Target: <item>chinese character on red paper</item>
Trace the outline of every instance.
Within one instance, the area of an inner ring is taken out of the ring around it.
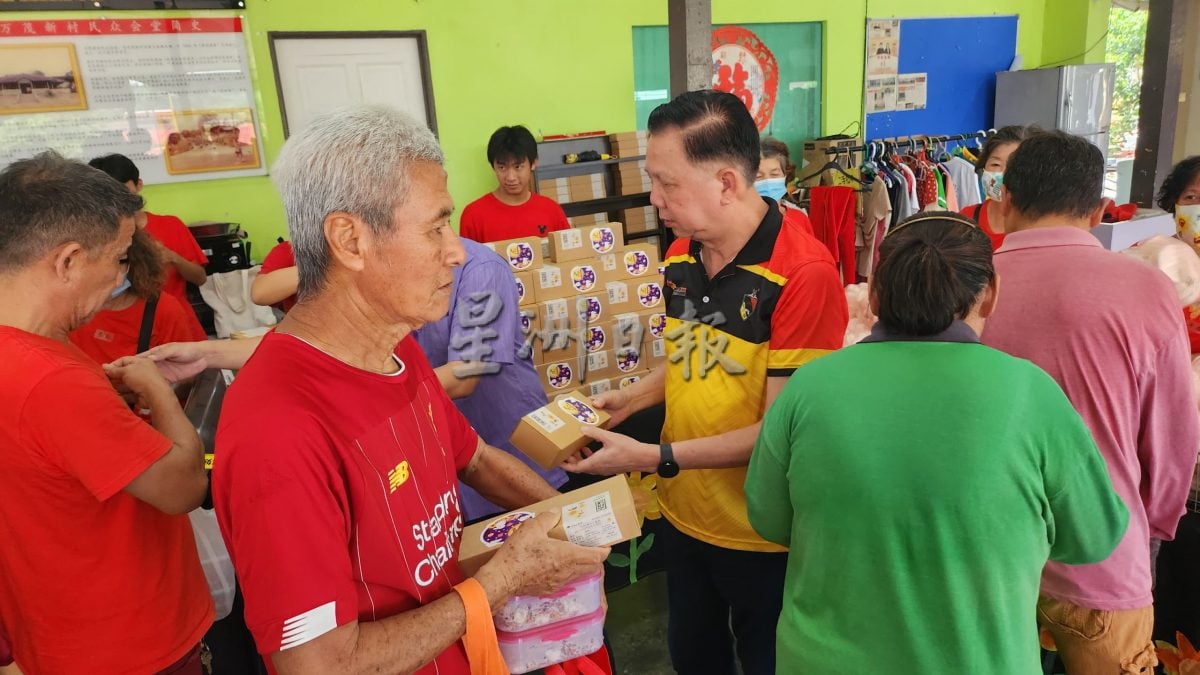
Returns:
[[[130,28],[131,32],[138,33],[136,32],[141,32],[142,28],[141,23],[135,20],[130,23]]]
[[[741,99],[748,109],[753,109],[753,93],[745,86],[750,75],[740,63],[736,63],[731,66],[722,62],[718,67],[718,81],[714,89],[730,93]]]
[[[78,27],[78,23],[74,21],[69,21],[66,25],[66,29],[68,33],[78,33],[79,28]]]
[[[163,22],[158,20],[151,21],[151,32],[163,32]]]
[[[122,31],[121,24],[117,21],[110,21],[109,31],[113,33],[121,33]]]
[[[43,24],[42,30],[44,33],[53,34],[57,33],[57,27],[56,22],[48,21]]]
[[[101,29],[99,25],[96,21],[90,21],[88,27],[89,33],[102,33]]]
[[[12,31],[12,27],[10,23],[4,22],[6,23],[0,23],[0,34],[10,35]]]
[[[23,32],[26,34],[32,35],[36,35],[36,31],[32,22],[25,22],[22,24]]]
[[[173,32],[181,32],[183,29],[180,21],[176,20],[171,20],[171,28]]]
[[[190,26],[190,31],[197,32],[202,31],[202,28],[198,20],[192,19]]]

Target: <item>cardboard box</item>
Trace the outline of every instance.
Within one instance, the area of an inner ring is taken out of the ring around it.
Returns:
[[[602,296],[598,294],[592,294],[563,298],[544,300],[539,303],[539,311],[544,329],[556,326],[555,322],[564,322],[566,326],[574,327],[586,324],[596,324],[610,319],[612,315],[608,313]]]
[[[549,532],[550,536],[585,546],[607,546],[630,540],[641,535],[634,501],[626,477],[622,474],[517,510],[463,528],[458,564],[466,576],[474,575],[495,553],[500,546],[520,523],[544,512],[560,513],[560,521]],[[579,424],[573,418],[570,426],[577,434]]]
[[[601,282],[602,272],[596,261],[588,259],[570,262],[562,265],[564,271],[569,281],[569,294],[591,294],[597,292]]]
[[[540,333],[541,319],[537,306],[526,306],[519,309],[520,324],[519,328],[529,347],[529,358],[534,359],[534,363],[538,363],[535,357],[536,346],[539,340],[536,336]]]
[[[610,377],[593,381],[591,380],[580,389],[589,396],[594,397],[614,389],[613,381]]]
[[[570,287],[569,279],[564,271],[560,266],[552,265],[544,265],[535,271],[534,281],[535,293],[540,302],[552,299],[564,297],[573,293]]]
[[[642,370],[634,373],[610,380],[612,389],[625,389],[633,384],[649,375],[650,370]]]
[[[640,312],[644,310],[654,310],[661,311],[665,310],[663,299],[662,278],[658,276],[629,280],[634,291],[630,300],[632,311]]]
[[[636,295],[638,282],[632,279],[625,278],[606,281],[603,287],[603,295],[605,308],[612,314],[619,314],[637,311],[639,306]]]
[[[626,234],[645,232],[656,231],[659,225],[655,209],[651,206],[634,209],[627,209],[622,213],[625,227]]]
[[[559,203],[566,203],[570,202],[570,188],[566,178],[539,180],[538,187],[538,192],[544,196],[554,200]]]
[[[662,311],[654,311],[652,310],[639,315],[643,322],[644,336],[644,341],[659,340],[663,339],[666,331],[666,314]]]
[[[620,224],[605,223],[601,224],[552,232],[548,238],[550,243],[550,258],[553,262],[560,263],[594,257],[620,251],[624,246],[624,237]]]
[[[572,202],[585,201],[604,198],[608,196],[604,173],[596,173],[583,176],[572,176],[568,178],[569,194]]]
[[[618,270],[618,266],[621,262],[621,251],[616,252],[600,254],[596,258],[600,270],[607,275]],[[615,229],[620,227],[620,223],[610,223]]]
[[[535,270],[542,265],[543,260],[541,243],[537,237],[506,240],[485,244],[490,247],[509,263],[514,272],[530,271]]]
[[[572,228],[586,228],[606,224],[607,220],[606,214],[600,213],[570,217],[567,219]]]
[[[798,179],[808,177],[835,157],[827,153],[827,149],[850,147],[863,144],[859,138],[845,138],[843,139],[817,139],[804,142],[803,146],[802,159],[796,171]],[[799,184],[806,187],[820,184],[820,173]]]
[[[518,295],[518,306],[526,306],[536,304],[537,300],[536,295],[536,285],[534,281],[534,271],[515,272],[514,274]]]
[[[1120,251],[1130,248],[1135,244],[1156,235],[1175,236],[1177,227],[1174,216],[1157,209],[1140,209],[1131,220],[1114,223],[1102,223],[1091,229],[1091,233],[1110,251]]]
[[[543,237],[540,241],[543,260],[549,260],[550,252],[549,238]]]
[[[661,262],[657,246],[650,244],[639,244],[628,246],[621,257],[622,264],[620,269],[630,278],[646,278],[659,277],[658,269]]]
[[[578,373],[580,385],[596,380],[609,378],[621,374],[617,369],[615,355],[613,350],[602,350],[596,352],[588,353],[583,363],[582,372]]]
[[[647,150],[648,136],[647,131],[636,131],[619,133],[609,135],[610,150],[618,157],[631,157],[645,155]]]

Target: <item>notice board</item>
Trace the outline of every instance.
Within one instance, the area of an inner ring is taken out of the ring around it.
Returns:
[[[138,165],[143,181],[151,184],[266,174],[254,95],[241,18],[123,18],[119,19],[0,21],[0,167],[51,148],[68,157],[83,160],[111,153],[125,154]]]
[[[913,135],[948,135],[985,130],[993,126],[996,72],[1008,70],[1016,55],[1018,16],[900,19],[898,74],[926,74],[926,100],[924,109],[866,114],[866,136],[868,140]]]

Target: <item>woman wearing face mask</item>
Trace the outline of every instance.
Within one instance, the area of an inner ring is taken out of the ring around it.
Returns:
[[[1157,203],[1163,210],[1175,215],[1178,228],[1178,236],[1200,254],[1200,211],[1200,154],[1185,159],[1175,165],[1162,184],[1158,196]],[[1193,354],[1200,354],[1200,302],[1184,309]]]
[[[787,200],[788,192],[787,186],[792,177],[794,169],[790,161],[790,155],[786,144],[770,136],[766,136],[761,139],[760,162],[754,186],[760,195],[774,200],[783,215],[785,224],[797,226],[812,234],[812,226],[806,214],[799,208]]]
[[[117,288],[101,310],[90,321],[69,334],[70,341],[96,362],[104,364],[125,356],[131,356],[151,347],[171,342],[205,340],[206,336],[194,314],[173,296],[161,292],[165,276],[161,246],[141,229],[135,231],[126,259],[127,271],[125,282]]]
[[[969,217],[977,222],[981,230],[989,236],[994,250],[999,249],[1004,240],[1005,230],[1000,208],[1001,190],[1003,183],[1003,177],[1008,158],[1032,130],[1028,127],[1014,125],[1003,127],[987,138],[980,154],[976,170],[980,177],[986,199],[981,204],[971,205],[961,210],[961,214]]]

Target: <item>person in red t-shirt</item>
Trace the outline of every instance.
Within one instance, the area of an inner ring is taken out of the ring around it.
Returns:
[[[174,216],[154,214],[144,210],[138,213],[137,224],[163,245],[162,258],[167,275],[163,285],[163,293],[174,296],[183,306],[191,310],[191,306],[187,297],[185,281],[201,287],[206,281],[205,266],[209,261],[195,239],[182,220]],[[118,153],[90,160],[90,165],[105,172],[126,186],[129,191],[140,195],[143,186],[137,166],[128,158]]]
[[[537,145],[531,133],[523,125],[499,128],[490,138],[487,149],[487,158],[496,176],[498,184],[496,189],[467,205],[460,218],[460,236],[482,243],[525,237],[545,237],[550,232],[567,229],[570,225],[564,212],[557,202],[532,191],[532,177],[537,165]]]
[[[794,168],[790,161],[790,153],[785,143],[770,136],[764,136],[761,140],[760,160],[754,186],[759,195],[774,200],[783,215],[784,223],[801,229],[809,234],[813,234],[813,226],[806,213],[788,199],[788,183],[794,176]]]
[[[257,305],[274,306],[286,313],[296,304],[296,293],[299,283],[299,277],[291,244],[287,241],[281,240],[265,257],[260,269],[251,286],[251,298]]]
[[[998,250],[1004,243],[1006,230],[1000,208],[1003,182],[1003,177],[1009,157],[1033,129],[1017,125],[1004,126],[989,136],[981,151],[977,165],[977,172],[981,177],[984,189],[985,199],[981,204],[971,205],[961,209],[960,213],[975,221],[983,232],[989,236],[994,250]]]
[[[410,672],[466,675],[474,671],[461,638],[489,628],[491,610],[515,594],[548,593],[575,578],[599,571],[608,549],[581,547],[547,537],[556,517],[541,515],[522,526],[471,579],[466,577],[456,561],[463,524],[456,479],[508,509],[557,495],[557,491],[515,457],[483,443],[445,393],[411,331],[448,313],[454,266],[463,263],[464,251],[449,224],[452,209],[440,147],[424,123],[385,107],[343,109],[318,118],[287,141],[274,166],[299,263],[299,301],[251,355],[227,393],[217,434],[212,490],[219,523],[244,594],[246,623],[271,667],[286,673]],[[368,222],[358,214],[391,213],[391,222]]]
[[[187,512],[200,506],[207,489],[200,438],[180,407],[172,389],[149,359],[133,358],[119,366],[102,368],[67,340],[67,334],[99,310],[121,284],[141,200],[97,170],[50,152],[12,163],[0,173],[0,333],[0,443],[5,463],[0,475],[0,529],[6,541],[0,548],[0,623],[8,634],[17,664],[28,673],[156,673],[163,671],[200,675],[200,641],[214,620],[214,606],[199,560]],[[133,413],[113,385],[152,412],[150,425]]]
[[[185,308],[172,296],[162,293],[163,270],[158,250],[161,246],[144,231],[135,231],[127,256],[128,273],[125,281],[92,319],[69,333],[70,341],[99,364],[110,363],[122,357],[134,355],[147,348],[173,342],[205,341],[207,336],[193,313]],[[148,311],[152,312],[149,334],[142,335],[145,316]],[[139,343],[144,339],[146,344],[139,350]]]

